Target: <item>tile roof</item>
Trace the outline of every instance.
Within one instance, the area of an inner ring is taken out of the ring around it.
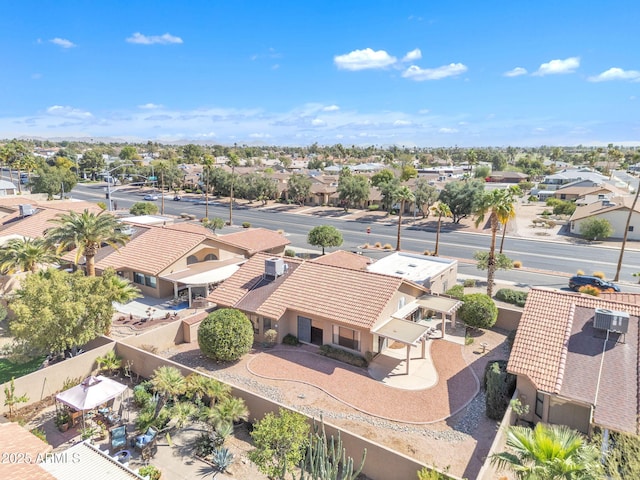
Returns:
[[[357,270],[366,270],[367,266],[372,263],[372,259],[366,256],[342,250],[338,250],[318,257],[312,260],[313,262],[326,265],[330,265]]]
[[[16,423],[0,423],[0,451],[3,455],[3,464],[0,469],[2,480],[55,480],[55,477],[41,468],[35,461],[42,459],[44,455],[52,450],[52,447],[41,440],[27,430]],[[31,461],[29,462],[25,461],[28,457]],[[10,456],[13,454],[13,462]],[[18,463],[19,459],[23,462]]]
[[[43,236],[45,231],[56,225],[49,220],[56,218],[59,215],[72,211],[80,213],[86,209],[92,212],[99,213],[101,210],[97,205],[86,202],[78,202],[65,201],[61,202],[42,203],[37,206],[36,213],[30,216],[22,218],[17,212],[2,219],[2,224],[0,227],[0,237],[12,235],[18,235],[31,238],[39,238]]]
[[[638,318],[640,314],[640,295],[607,293],[601,297],[537,288],[532,288],[529,292],[514,342],[507,369],[512,373],[527,376],[538,390],[597,405],[594,420],[601,425],[618,430],[636,432],[636,420],[638,412]],[[613,345],[610,341],[606,347],[603,361],[604,336],[601,331],[593,330],[592,323],[595,308],[604,308],[616,311],[627,311],[631,317],[629,331],[624,342]],[[599,369],[601,361],[603,365],[602,377],[598,380]],[[594,397],[600,383],[598,398]]]
[[[267,286],[258,284],[262,277],[266,255],[256,255],[209,296],[209,300],[222,306],[237,307],[241,304],[257,307],[254,313],[278,320],[288,309],[312,316],[335,320],[356,327],[369,329],[377,321],[395,293],[405,281],[400,278],[364,271],[345,268],[308,261],[303,262],[278,279],[279,284],[275,285],[264,300],[266,289],[260,290],[255,294],[260,296],[258,302],[248,298],[254,295],[252,288]],[[286,258],[285,263],[300,262],[300,260]]]
[[[570,221],[578,220],[620,209],[630,209],[633,202],[633,196],[628,197],[615,197],[609,200],[607,204],[603,205],[604,200],[577,207],[570,219]],[[640,203],[636,205],[635,211],[640,213]]]
[[[268,251],[272,249],[276,249],[290,244],[290,241],[282,234],[275,231],[262,228],[248,228],[231,234],[219,235],[215,237],[218,241],[244,249],[250,255],[260,252]]]
[[[135,225],[133,229],[140,232],[133,235],[130,241],[124,246],[115,251],[109,247],[104,247],[105,257],[96,260],[96,268],[102,270],[110,267],[118,270],[124,268],[140,271],[153,275],[157,275],[195,248],[207,239],[205,235],[158,226],[148,226]]]

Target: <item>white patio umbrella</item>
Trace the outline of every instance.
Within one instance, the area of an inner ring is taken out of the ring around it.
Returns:
[[[81,411],[91,410],[123,393],[127,388],[127,386],[103,376],[89,376],[78,385],[56,395],[56,400],[76,410]]]

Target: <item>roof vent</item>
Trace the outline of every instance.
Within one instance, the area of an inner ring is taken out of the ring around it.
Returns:
[[[31,204],[20,204],[19,207],[19,212],[22,217],[29,216],[33,215],[35,212]]]
[[[594,328],[624,334],[626,334],[628,330],[629,320],[629,315],[627,312],[607,310],[609,309],[596,308],[593,325]]]
[[[286,268],[285,262],[282,258],[274,257],[265,260],[265,275],[268,277],[276,278],[285,274]]]

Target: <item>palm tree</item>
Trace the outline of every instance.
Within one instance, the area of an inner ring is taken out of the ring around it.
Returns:
[[[237,422],[248,419],[249,411],[243,399],[241,398],[229,396],[217,404],[212,408],[206,409],[204,414],[207,421],[210,422],[217,430],[222,424]]]
[[[61,214],[56,218],[50,220],[58,225],[47,232],[45,238],[51,245],[55,245],[57,253],[75,248],[76,252],[75,260],[76,265],[83,254],[86,259],[87,276],[95,276],[95,257],[103,242],[116,249],[125,244],[131,237],[122,231],[120,223],[116,217],[104,211],[96,214],[85,209],[83,213],[71,212],[67,214]]]
[[[230,395],[231,391],[230,385],[221,382],[213,378],[196,373],[192,373],[186,377],[186,391],[192,394],[195,399],[200,400],[206,396],[209,400],[210,406],[212,409],[216,402],[222,401]]]
[[[501,469],[506,468],[512,471],[518,479],[525,480],[552,479],[557,480],[569,479],[594,480],[603,478],[602,469],[599,459],[599,450],[593,445],[586,443],[581,434],[563,425],[546,425],[539,422],[533,430],[527,427],[512,426],[508,428],[506,444],[512,451],[498,453],[491,456],[491,463]]]
[[[407,202],[412,202],[416,199],[413,193],[407,186],[400,186],[394,193],[393,197],[396,202],[399,201],[400,203],[398,214],[397,242],[396,251],[400,251],[401,247],[401,232],[402,218],[406,203]]]
[[[161,366],[154,371],[150,381],[154,389],[160,397],[162,401],[159,401],[156,407],[156,415],[164,406],[170,397],[176,403],[177,397],[186,392],[186,382],[185,378],[182,374],[176,367],[168,366]]]
[[[233,221],[232,217],[234,196],[235,171],[235,168],[240,165],[238,157],[234,151],[229,154],[229,159],[227,165],[231,167],[230,195],[229,223],[230,227]]]
[[[475,224],[477,226],[484,221],[486,215],[489,215],[491,234],[491,240],[487,265],[487,295],[491,297],[493,288],[496,267],[495,260],[495,253],[497,230],[501,218],[511,218],[515,215],[513,195],[509,190],[498,189],[484,192],[476,208],[475,213],[477,217]]]
[[[107,269],[101,277],[102,281],[102,288],[106,291],[105,295],[109,296],[111,301],[123,304],[142,296],[139,289],[131,283],[128,279],[118,276],[113,269]]]
[[[435,248],[434,252],[434,256],[438,256],[439,246],[439,240],[441,228],[441,221],[442,217],[451,217],[452,213],[449,206],[445,203],[439,202],[436,206],[430,207],[433,213],[438,216],[438,222],[437,227]]]
[[[503,226],[503,230],[501,240],[499,253],[502,254],[507,227],[508,222],[514,218],[515,218],[516,214],[515,208],[508,211],[502,212],[506,216],[502,216],[499,220],[501,225]],[[512,185],[508,190],[513,197],[518,196],[522,196],[522,192],[517,185]]]
[[[5,246],[0,249],[0,271],[4,274],[12,274],[18,271],[35,273],[38,269],[38,265],[45,264],[53,264],[58,263],[59,258],[47,243],[41,238],[32,239],[28,238],[16,238],[10,240]]]
[[[205,218],[208,218],[208,214],[209,186],[211,169],[214,164],[214,159],[209,155],[205,155],[202,162],[203,166],[203,172],[205,175]]]

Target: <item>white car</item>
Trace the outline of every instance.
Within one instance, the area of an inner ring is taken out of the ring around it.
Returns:
[[[159,199],[158,195],[154,194],[148,194],[144,196],[144,200],[149,201],[155,201]]]

